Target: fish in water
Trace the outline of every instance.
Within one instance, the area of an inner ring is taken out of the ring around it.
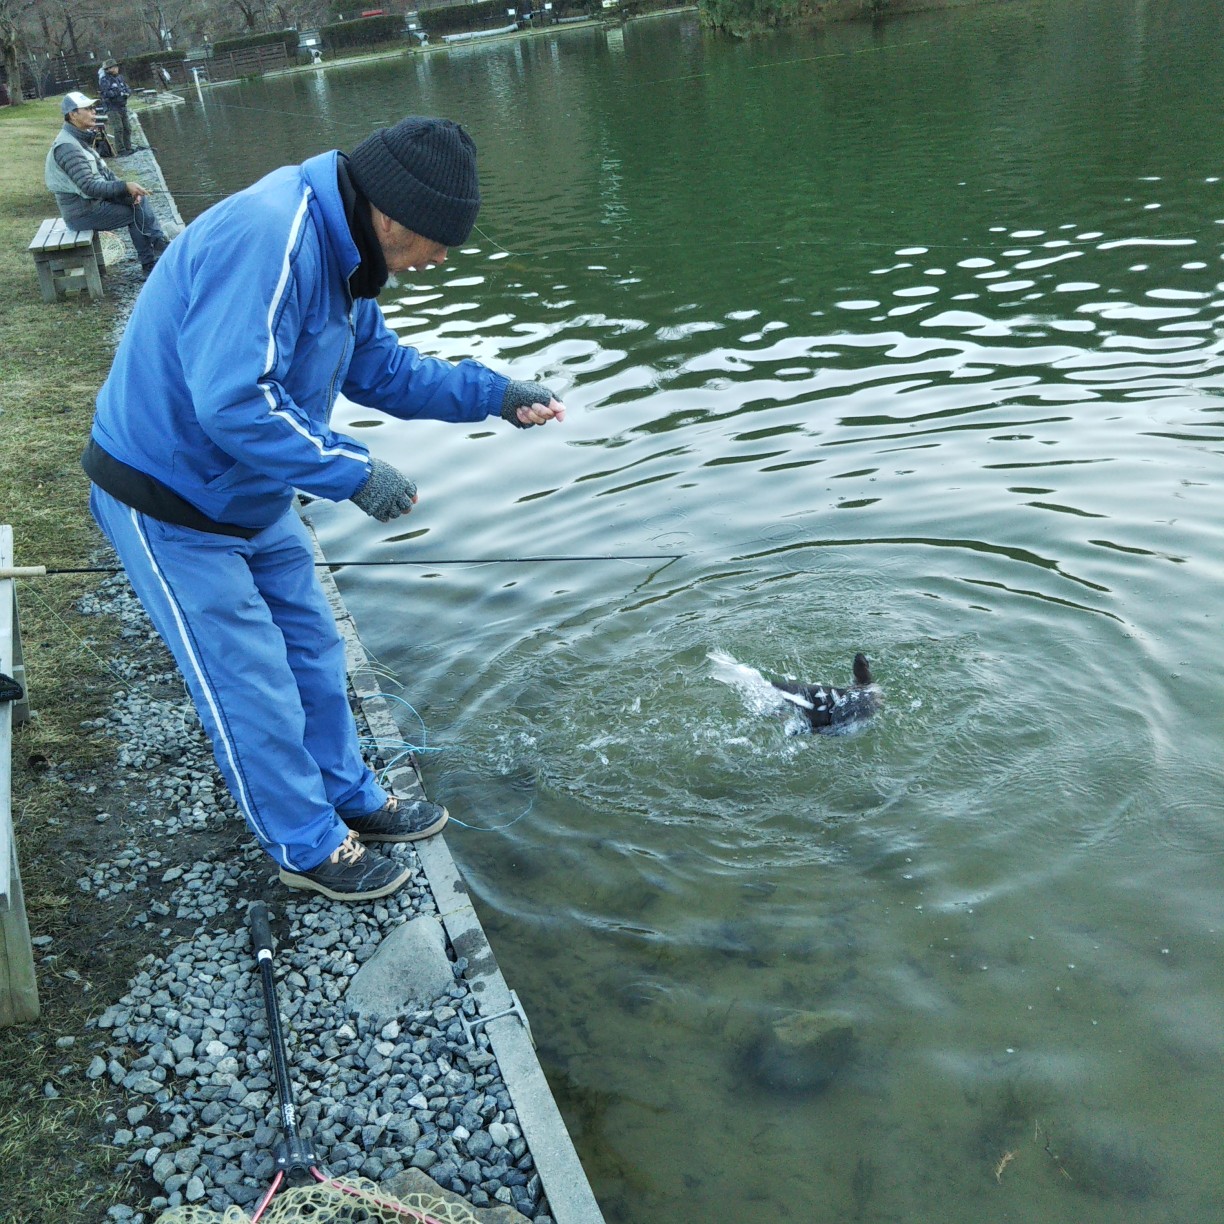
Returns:
[[[883,693],[873,678],[867,658],[861,652],[855,655],[853,667],[854,684],[844,688],[825,683],[801,683],[790,680],[771,681],[754,668],[739,662],[723,651],[711,651],[708,656],[713,665],[712,676],[740,690],[756,713],[791,715],[787,727],[789,735],[811,730],[828,735],[852,731],[876,714],[883,706]]]

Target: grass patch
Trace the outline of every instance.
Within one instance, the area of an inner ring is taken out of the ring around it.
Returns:
[[[88,482],[78,463],[92,420],[94,396],[111,363],[118,305],[111,297],[95,303],[82,294],[54,303],[43,303],[28,246],[41,220],[56,212],[43,181],[44,158],[60,122],[58,102],[45,101],[0,110],[0,162],[7,170],[0,183],[0,490],[0,520],[13,526],[16,564],[58,568],[88,565],[103,542],[88,510]],[[82,698],[94,694],[91,704],[100,707],[109,674],[103,661],[106,643],[89,641],[100,633],[99,617],[86,622],[73,611],[81,595],[98,583],[94,576],[21,581],[18,593],[25,660],[37,718],[18,731],[16,747],[54,759],[66,744],[78,748]],[[21,784],[20,760],[15,760],[14,786]]]
[[[0,1032],[0,1216],[14,1224],[104,1220],[107,1206],[127,1200],[131,1189],[114,1172],[115,1153],[107,1146],[104,1119],[122,1104],[106,1078],[90,1082],[83,1070],[104,1040],[85,1023],[123,990],[141,950],[122,940],[99,947],[117,919],[74,884],[93,856],[106,856],[80,807],[79,786],[45,770],[45,762],[67,767],[74,777],[103,774],[115,761],[113,744],[81,734],[80,723],[106,709],[119,682],[107,663],[119,639],[117,626],[102,617],[83,617],[75,605],[100,577],[25,579],[18,583],[21,633],[34,719],[14,731],[13,812],[31,932],[52,941],[35,952],[43,1013],[36,1025]],[[57,99],[0,110],[0,349],[0,521],[13,526],[16,564],[62,568],[92,564],[104,542],[88,511],[88,482],[78,463],[92,417],[94,396],[109,367],[121,307],[112,295],[94,303],[82,294],[54,303],[43,303],[28,245],[44,217],[55,215],[55,205],[42,180],[45,155],[61,121]]]

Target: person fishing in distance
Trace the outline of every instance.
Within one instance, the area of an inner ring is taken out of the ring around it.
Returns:
[[[387,793],[363,760],[349,703],[343,643],[316,573],[311,540],[294,507],[295,490],[334,501],[348,499],[381,523],[409,513],[419,498],[414,481],[330,424],[337,395],[396,417],[471,423],[497,415],[519,430],[564,420],[565,406],[542,384],[513,380],[472,359],[452,364],[399,344],[375,301],[393,274],[439,265],[471,233],[481,204],[474,141],[450,120],[412,116],[370,135],[347,154],[334,150],[274,172],[202,213],[170,246],[142,290],[101,391],[83,465],[92,482],[90,509],[113,545],[141,602],[178,663],[237,806],[286,885],[350,902],[386,896],[407,882],[411,869],[367,844],[411,841],[437,833],[449,817],[444,807]]]

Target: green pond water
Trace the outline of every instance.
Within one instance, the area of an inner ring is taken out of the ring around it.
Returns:
[[[1224,504],[1224,282],[1224,9],[1210,0],[1015,2],[738,43],[703,33],[692,13],[467,47],[208,91],[144,122],[186,215],[279,164],[357,140],[412,111],[460,118],[479,143],[485,204],[470,246],[385,295],[389,320],[408,344],[549,382],[571,408],[565,425],[536,431],[399,423],[344,403],[339,421],[418,481],[421,501],[408,520],[380,527],[349,504],[310,507],[328,556],[348,560],[666,553],[677,559],[341,569],[336,577],[369,647],[402,684],[404,740],[420,745],[428,789],[458,820],[448,835],[610,1223],[715,1221],[1196,1222],[1224,1219],[1224,904]],[[775,675],[846,682],[855,650],[870,656],[888,704],[873,726],[849,738],[794,737],[709,674],[715,648]]]

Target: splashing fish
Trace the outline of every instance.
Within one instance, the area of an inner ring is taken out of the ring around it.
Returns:
[[[714,678],[735,688],[743,695],[754,712],[787,717],[787,734],[798,734],[810,731],[826,734],[840,734],[855,730],[883,707],[883,693],[875,682],[866,656],[861,653],[855,655],[853,666],[854,683],[844,689],[825,683],[801,683],[791,680],[770,681],[755,668],[739,662],[723,651],[711,651],[707,656],[713,665],[711,674]]]

